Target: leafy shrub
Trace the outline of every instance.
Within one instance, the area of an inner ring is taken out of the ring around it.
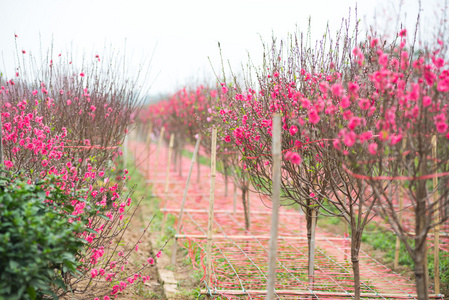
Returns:
[[[57,300],[57,296],[52,292],[53,284],[65,289],[65,285],[62,279],[64,275],[70,273],[74,274],[78,265],[76,255],[84,246],[83,241],[74,234],[84,231],[84,225],[80,222],[68,222],[68,216],[62,213],[55,207],[49,204],[48,199],[58,199],[58,203],[69,197],[50,182],[38,182],[34,184],[29,184],[17,178],[0,177],[0,299],[41,299],[46,295],[50,295]],[[51,192],[47,192],[50,188]]]

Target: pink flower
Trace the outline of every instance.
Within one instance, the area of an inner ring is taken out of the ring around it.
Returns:
[[[335,149],[340,150],[340,140],[336,139],[333,141],[333,145]]]
[[[346,146],[351,147],[355,144],[357,135],[352,131],[351,131],[347,133],[346,133],[344,137],[344,142]]]
[[[23,52],[21,53],[26,54],[26,51],[24,50],[21,51]]]
[[[293,164],[297,164],[297,165],[301,164],[302,160],[299,154],[295,152],[289,151],[287,151],[284,157],[285,157],[285,160],[289,161]]]
[[[225,94],[228,92],[228,88],[225,86],[223,86],[222,89],[222,93]]]
[[[91,272],[91,277],[94,278],[98,275],[98,270],[96,269],[92,269]]]
[[[370,145],[369,143],[368,150],[372,155],[376,155],[378,147],[379,146],[375,143],[371,143]]]
[[[294,135],[298,132],[298,128],[294,125],[293,124],[290,128],[290,130],[289,130],[291,135],[293,136]]]
[[[341,84],[337,83],[333,85],[332,85],[331,89],[333,94],[337,97],[341,97],[343,94],[343,86]]]
[[[231,139],[230,135],[228,135],[223,139],[227,142],[230,142],[231,140]]]
[[[441,92],[445,92],[449,91],[449,77],[445,77],[447,78],[440,80],[437,86],[437,90]]]
[[[43,167],[46,167],[48,164],[48,160],[44,159],[44,161],[43,159],[41,163]]]
[[[349,97],[343,97],[340,102],[340,105],[343,109],[349,107],[351,103],[349,99]]]
[[[368,132],[363,132],[363,133],[359,135],[359,139],[362,143],[372,138],[372,132],[370,131],[366,131]]]
[[[93,111],[97,110],[95,109],[97,108],[93,105],[91,105],[90,109]]]
[[[158,259],[159,257],[160,259],[161,254],[162,254],[160,250],[156,255]]]
[[[81,72],[80,75],[82,77],[84,77],[85,76],[84,72]]]
[[[447,131],[448,125],[447,126],[446,122],[441,121],[436,124],[437,131],[440,133],[445,133]]]
[[[148,263],[152,265],[154,264],[154,259],[151,257],[150,256],[147,260]]]
[[[317,124],[320,120],[320,118],[317,111],[314,108],[310,110],[308,114],[309,119],[310,123],[315,124]]]
[[[404,37],[407,35],[407,30],[406,29],[402,29],[399,34],[399,36]]]
[[[432,99],[431,101],[431,97],[427,96],[424,96],[422,102],[423,100],[423,107],[427,107],[431,105]]]
[[[368,110],[370,107],[370,102],[369,100],[365,98],[361,98],[359,101],[359,107],[363,110]]]
[[[71,105],[71,100],[69,98],[66,103],[68,104],[66,105]]]
[[[353,117],[349,120],[348,125],[349,129],[353,130],[358,126],[361,124],[361,118],[355,116]]]
[[[5,160],[4,163],[4,164],[6,167],[8,169],[12,168],[14,164],[10,161],[9,160]]]
[[[110,297],[108,296],[104,296],[104,298],[102,299],[106,300],[110,300]]]

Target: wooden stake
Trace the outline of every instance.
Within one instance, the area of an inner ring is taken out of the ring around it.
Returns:
[[[171,134],[170,138],[169,147],[168,157],[166,173],[166,179],[164,193],[165,197],[164,204],[164,211],[166,210],[167,206],[168,199],[169,183],[169,178],[171,159],[173,149],[174,139],[174,134]],[[167,216],[167,215],[168,214],[164,213],[164,217],[161,226],[161,231],[162,235],[163,235],[165,228],[165,224]]]
[[[164,134],[165,132],[165,127],[162,127],[161,130],[158,142],[157,149],[155,164],[155,168],[153,172],[154,178],[156,178],[157,173],[159,164],[160,152],[162,146]]]
[[[276,278],[277,256],[278,225],[280,197],[281,173],[281,121],[280,116],[276,114],[273,118],[272,153],[273,160],[272,179],[272,211],[271,226],[270,247],[268,269],[267,295],[266,299],[270,300],[274,299],[275,286]]]
[[[214,127],[212,130],[211,168],[210,188],[209,207],[208,226],[207,237],[206,260],[206,284],[209,289],[211,285],[212,267],[212,263],[211,259],[212,251],[212,234],[213,224],[214,210],[213,212],[214,206],[215,185],[216,173],[216,149],[217,129]],[[210,299],[210,295],[206,295],[206,299]]]
[[[404,197],[401,183],[399,182],[398,188],[399,208],[398,217],[399,221],[399,225],[402,226],[403,212],[403,199]],[[400,246],[401,241],[400,240],[398,236],[396,237],[395,254],[394,265],[394,269],[398,269],[399,264]],[[402,147],[402,151],[403,153],[406,145],[406,138],[403,139]],[[404,157],[402,156],[401,160],[404,161]]]
[[[182,222],[183,213],[184,209],[189,185],[192,171],[198,151],[200,143],[201,137],[200,135],[197,140],[190,167],[184,191],[181,207],[180,213],[179,214],[177,227],[176,234],[179,234],[181,228]],[[173,246],[171,262],[172,266],[174,266],[176,262],[177,246],[178,239],[175,236],[175,242],[174,240]]]
[[[433,199],[435,207],[434,222],[436,224],[434,228],[434,273],[435,293],[440,295],[439,260],[439,226],[438,224],[440,220],[439,211],[439,204],[438,200],[439,196],[437,186],[438,188],[438,179],[436,176],[433,180]],[[432,148],[432,154],[433,160],[434,172],[437,172],[437,139],[435,135],[431,138]]]

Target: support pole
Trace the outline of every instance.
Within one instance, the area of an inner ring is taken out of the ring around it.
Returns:
[[[164,234],[165,226],[167,215],[166,211],[168,199],[169,183],[169,178],[171,159],[172,154],[173,150],[174,138],[174,134],[171,134],[170,138],[167,164],[166,175],[166,179],[164,193],[164,216],[161,227],[161,231],[162,235]]]
[[[179,212],[176,234],[179,234],[180,230],[181,230],[183,213],[184,209],[189,185],[192,171],[198,151],[200,143],[201,137],[200,135],[197,140],[194,152],[192,158],[186,183],[183,196],[180,213]],[[177,248],[178,237],[177,239],[175,236],[175,240],[173,244],[171,263],[173,267],[174,266],[176,262]]]
[[[212,268],[212,262],[211,258],[212,254],[212,237],[214,210],[215,181],[216,177],[216,148],[217,130],[215,127],[212,129],[211,164],[210,192],[209,205],[208,226],[207,237],[206,260],[206,287],[210,288],[211,284]],[[210,295],[206,295],[206,299],[211,299]]]
[[[440,220],[439,211],[439,206],[438,197],[439,199],[438,190],[438,178],[434,176],[433,181],[433,199],[435,207],[434,220],[435,225],[434,230],[434,273],[435,293],[440,295],[440,287],[439,252],[439,226],[438,224]],[[433,165],[434,169],[433,172],[437,173],[437,138],[435,134],[431,140],[432,145],[432,149]]]
[[[272,182],[272,210],[271,229],[270,246],[268,272],[267,293],[266,299],[270,300],[274,299],[276,275],[277,255],[278,222],[280,198],[281,164],[281,121],[280,116],[276,114],[273,118],[272,154],[273,159]]]

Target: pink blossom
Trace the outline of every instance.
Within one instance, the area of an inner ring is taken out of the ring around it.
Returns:
[[[372,155],[376,155],[378,147],[379,146],[375,143],[371,143],[370,145],[369,143],[368,150]]]
[[[15,165],[11,162],[13,161],[6,160],[5,159],[4,164],[8,170],[9,169],[11,168]]]
[[[370,107],[370,102],[369,100],[365,98],[361,98],[359,101],[359,107],[363,110],[368,110]]]
[[[298,132],[298,128],[294,125],[293,124],[290,128],[290,130],[289,130],[291,135],[293,136],[294,135]]]
[[[91,278],[95,278],[98,274],[98,270],[96,269],[92,269],[91,272]]]
[[[222,93],[225,94],[228,92],[228,88],[225,86],[223,86],[222,89]]]
[[[332,85],[331,89],[333,94],[337,97],[341,97],[343,94],[343,86],[339,83],[335,83],[337,84]]]
[[[285,160],[289,161],[293,164],[297,164],[297,165],[301,164],[302,160],[299,154],[295,152],[289,151],[287,151],[284,157],[285,157]]]
[[[314,109],[309,110],[308,116],[309,118],[309,122],[313,124],[317,124],[320,120],[320,118],[317,111],[313,108]]]
[[[358,126],[361,124],[361,118],[355,116],[351,118],[348,123],[348,128],[352,130],[353,130]]]
[[[161,252],[160,250],[156,255],[157,258],[160,258],[162,253]]]
[[[422,102],[423,100],[423,107],[427,107],[431,105],[432,99],[431,101],[431,97],[427,96],[424,96]]]
[[[442,121],[441,121],[437,123],[436,126],[438,132],[443,134],[444,133],[447,131],[448,126],[446,122]]]
[[[346,96],[342,98],[340,102],[340,105],[343,109],[349,107],[351,103],[349,99],[349,97],[346,97]]]
[[[449,77],[445,77],[447,78],[440,80],[437,86],[437,90],[441,92],[445,92],[449,91]]]
[[[84,71],[83,73],[82,71],[80,74],[81,77],[84,77],[85,75]]]
[[[340,150],[340,140],[336,139],[333,141],[333,145],[335,149]]]
[[[356,135],[352,130],[344,135],[344,142],[346,146],[351,147],[355,144],[357,135]]]

